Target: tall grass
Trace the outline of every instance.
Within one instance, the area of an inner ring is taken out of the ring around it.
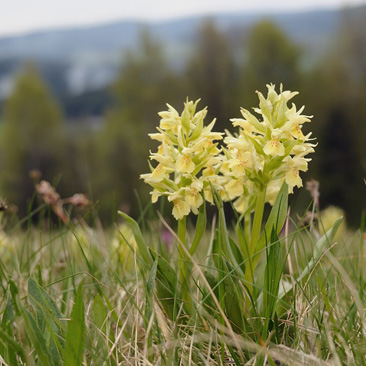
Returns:
[[[81,222],[67,227],[16,229],[10,234],[2,233],[0,269],[1,283],[0,312],[1,316],[0,339],[1,365],[254,365],[259,364],[280,365],[365,365],[365,239],[361,230],[333,241],[332,237],[339,222],[320,239],[317,230],[294,226],[287,217],[287,230],[278,236],[274,231],[268,245],[263,249],[259,266],[275,261],[272,268],[280,268],[281,275],[277,295],[273,297],[275,284],[265,279],[271,269],[263,270],[264,278],[257,281],[253,294],[257,297],[255,305],[248,303],[248,289],[242,284],[233,264],[228,258],[217,254],[219,224],[208,228],[202,237],[199,251],[193,256],[186,252],[189,268],[191,288],[191,300],[188,305],[182,298],[177,272],[179,239],[163,219],[159,229],[151,228],[131,236],[125,225],[112,230],[94,229]],[[151,261],[150,268],[142,259],[135,241],[142,240],[148,248]],[[161,235],[163,230],[169,230],[175,244],[168,246]],[[235,240],[235,229],[227,233],[229,240]],[[132,230],[139,230],[137,225],[130,219]],[[273,250],[278,252],[271,257]]]

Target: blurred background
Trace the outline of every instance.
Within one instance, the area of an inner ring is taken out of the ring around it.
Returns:
[[[60,10],[44,8],[38,0],[28,10],[16,4],[3,5],[0,30],[0,195],[17,206],[19,215],[26,215],[35,188],[28,174],[33,169],[41,170],[44,178],[54,183],[62,196],[68,196],[76,192],[85,192],[97,204],[100,216],[106,222],[112,221],[118,208],[136,215],[139,211],[135,191],[137,191],[143,206],[149,199],[149,188],[140,181],[139,175],[148,171],[148,150],[157,146],[146,134],[154,131],[160,120],[156,113],[166,108],[165,103],[173,104],[180,112],[187,96],[191,99],[201,98],[200,107],[209,106],[208,122],[217,117],[216,130],[232,129],[229,118],[240,117],[240,106],[248,108],[258,105],[255,90],[265,92],[267,83],[283,84],[284,88],[301,92],[294,101],[298,107],[305,105],[305,114],[314,115],[313,122],[304,127],[317,138],[318,146],[303,181],[313,178],[320,181],[320,206],[335,205],[345,209],[348,223],[357,226],[366,203],[366,25],[366,4],[358,3],[343,4],[336,1],[298,2],[291,7],[284,1],[274,8],[269,1],[250,2],[229,0],[222,2],[188,1],[183,9],[175,8],[163,1],[144,6],[143,1],[124,5],[124,9],[109,7],[110,14],[106,12],[109,0],[99,4],[104,9],[77,9],[83,1]],[[295,207],[305,207],[311,200],[305,189],[297,191],[292,199]],[[31,11],[29,20],[21,14]]]

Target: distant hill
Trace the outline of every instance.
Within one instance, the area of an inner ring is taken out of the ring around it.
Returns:
[[[203,19],[208,17],[197,16],[153,23],[147,23],[127,21],[86,27],[70,28],[36,32],[18,36],[0,38],[0,60],[11,58],[31,58],[37,60],[52,60],[72,62],[78,59],[87,58],[95,54],[106,59],[115,57],[126,49],[135,47],[141,27],[146,27],[153,35],[166,44],[167,47],[177,43],[189,43],[193,38]],[[299,13],[285,13],[281,14],[251,13],[215,15],[210,17],[215,20],[218,26],[224,31],[228,31],[232,28],[248,28],[261,19],[270,18],[283,28],[291,38],[301,43],[310,44],[318,42],[319,38],[327,38],[333,33],[337,26],[339,18],[339,10],[324,10]]]
[[[0,100],[5,98],[11,90],[15,76],[26,60],[33,60],[37,62],[44,77],[58,95],[75,95],[102,88],[109,84],[116,74],[123,61],[124,51],[136,48],[141,29],[145,28],[158,40],[163,43],[167,57],[173,67],[179,68],[190,54],[197,31],[206,16],[195,16],[167,21],[147,23],[128,21],[85,27],[78,27],[35,32],[23,35],[0,38]],[[221,30],[227,33],[234,32],[238,34],[242,34],[260,20],[266,18],[270,19],[276,23],[285,31],[287,35],[302,46],[310,54],[315,56],[326,50],[331,39],[336,33],[340,21],[341,10],[323,10],[298,13],[245,13],[225,14],[210,16]],[[241,39],[236,42],[241,46]]]

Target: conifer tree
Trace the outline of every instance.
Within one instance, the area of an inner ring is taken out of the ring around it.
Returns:
[[[167,102],[174,104],[178,98],[183,99],[179,93],[179,86],[177,79],[169,69],[161,45],[152,38],[145,29],[141,34],[138,48],[129,52],[119,75],[112,88],[112,92],[115,102],[114,106],[107,112],[105,126],[99,137],[98,167],[103,167],[103,171],[95,176],[95,195],[101,203],[102,216],[107,217],[123,204],[125,210],[135,202],[134,192],[136,188],[140,193],[145,188],[143,184],[139,187],[139,176],[146,166],[146,149],[153,146],[147,137],[147,133],[154,132],[158,118],[157,111],[162,110]]]
[[[234,75],[235,71],[229,43],[224,34],[216,25],[213,20],[207,19],[199,31],[195,46],[187,67],[187,76],[189,87],[188,93],[189,97],[193,99],[202,98],[202,102],[205,106],[209,106],[208,111],[208,119],[217,118],[216,129],[221,130],[227,128],[227,121],[232,105],[232,96],[236,93]]]
[[[60,173],[60,163],[62,159],[62,122],[60,108],[50,94],[45,84],[41,79],[34,65],[27,65],[26,69],[21,73],[16,82],[13,92],[5,103],[0,148],[1,152],[0,159],[0,185],[2,194],[19,207],[22,213],[26,210],[27,200],[32,196],[34,189],[28,173],[34,169],[41,171],[46,178],[52,180]]]
[[[286,35],[277,25],[270,21],[265,20],[260,22],[253,27],[246,41],[246,48],[245,63],[242,84],[244,95],[247,101],[246,104],[252,105],[256,101],[256,96],[252,90],[258,90],[264,92],[266,84],[273,83],[278,85],[282,83],[286,89],[296,89],[299,81],[299,59],[300,53],[299,49]]]

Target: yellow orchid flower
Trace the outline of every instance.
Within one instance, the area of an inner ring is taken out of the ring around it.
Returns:
[[[291,194],[293,191],[293,186],[302,187],[302,179],[300,178],[299,171],[296,167],[291,167],[288,171],[285,176],[285,180],[289,187],[289,190]]]
[[[156,181],[160,181],[166,178],[167,178],[167,176],[164,165],[161,163],[159,163],[152,173],[151,176],[152,179]]]
[[[190,205],[182,198],[177,198],[172,201],[174,205],[172,213],[175,219],[178,220],[182,219],[182,218],[190,213]]]
[[[185,198],[186,202],[190,205],[192,212],[196,214],[198,213],[198,208],[202,205],[203,201],[202,197],[201,192],[203,188],[203,183],[200,181],[196,181],[191,184],[189,188],[186,189]]]
[[[285,151],[284,146],[279,139],[280,138],[277,138],[272,135],[272,136],[271,140],[267,142],[263,149],[263,150],[266,155],[279,156],[283,156],[285,155]]]
[[[192,173],[195,168],[195,165],[190,156],[185,154],[180,154],[176,162],[175,166],[178,173]]]
[[[255,116],[247,110],[242,108],[241,112],[243,119],[232,119],[233,126],[240,128],[237,137],[228,133],[224,141],[227,146],[224,150],[226,159],[221,166],[220,173],[236,182],[227,184],[230,200],[235,196],[233,187],[237,187],[241,184],[245,186],[250,180],[254,185],[254,189],[246,193],[256,196],[259,191],[265,191],[265,201],[273,204],[283,182],[287,181],[290,193],[295,186],[300,187],[302,183],[300,171],[307,171],[307,162],[306,155],[313,152],[315,145],[309,142],[311,134],[304,136],[302,129],[303,123],[310,122],[311,116],[302,115],[304,107],[298,110],[293,103],[290,109],[287,105],[288,101],[298,94],[297,92],[283,91],[282,85],[278,94],[274,84],[267,85],[268,91],[266,98],[258,91],[259,107],[253,109],[261,118]],[[234,205],[242,213],[245,206],[245,199],[238,199]]]
[[[229,198],[229,200],[232,200],[244,194],[244,190],[242,181],[236,179],[232,179],[225,185],[225,189]]]
[[[180,220],[191,212],[197,214],[199,208],[203,203],[203,195],[207,196],[212,185],[219,191],[225,191],[219,182],[211,178],[215,175],[214,166],[220,164],[221,160],[219,156],[221,151],[218,147],[216,141],[222,139],[222,133],[212,132],[216,120],[204,127],[204,119],[207,114],[207,108],[196,112],[197,102],[187,101],[181,114],[169,104],[167,111],[160,112],[161,121],[157,133],[149,134],[152,139],[160,142],[157,153],[150,153],[150,159],[158,163],[156,167],[151,167],[151,173],[140,175],[141,179],[154,188],[151,194],[152,202],[156,202],[160,196],[165,195],[173,205],[173,214],[176,219]]]

